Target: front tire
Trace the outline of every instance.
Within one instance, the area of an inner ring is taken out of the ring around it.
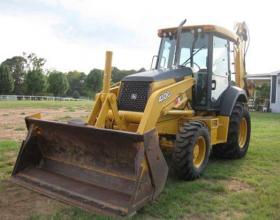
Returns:
[[[230,117],[230,120],[228,134],[227,143],[215,145],[213,146],[212,151],[213,155],[216,157],[228,159],[237,159],[241,158],[245,156],[248,150],[249,146],[251,131],[251,125],[250,116],[248,110],[244,106],[244,105],[240,103],[236,103],[235,107],[234,108]]]
[[[176,174],[180,179],[187,180],[193,180],[199,177],[206,166],[208,162],[210,153],[210,141],[209,132],[207,128],[200,122],[191,122],[189,123],[185,123],[181,128],[179,132],[176,137],[176,145],[174,151],[172,155],[172,166]]]

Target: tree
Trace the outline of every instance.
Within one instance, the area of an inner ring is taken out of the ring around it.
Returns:
[[[265,83],[256,87],[256,95],[257,97],[261,97],[264,98],[269,99],[270,93],[270,86],[267,84]]]
[[[10,70],[8,66],[4,65],[1,65],[0,68],[0,94],[8,94],[12,92],[14,88],[14,81]]]
[[[79,92],[80,95],[86,95],[85,87],[85,83],[86,77],[85,73],[77,71],[71,71],[67,73],[67,77],[69,84],[69,89],[67,93],[68,95],[73,96],[73,92],[75,91]]]
[[[37,57],[37,55],[33,53],[26,55],[24,52],[24,57],[25,55],[27,60],[27,68],[28,70],[25,78],[25,82],[26,92],[29,94],[33,95],[37,95],[45,91],[46,87],[46,78],[44,74],[43,67],[46,61],[44,58]]]
[[[29,70],[27,73],[25,80],[26,92],[31,95],[36,95],[41,93],[45,90],[46,86],[46,82],[45,77],[42,72],[41,70]]]
[[[117,67],[113,67],[112,70],[112,82],[115,83],[119,81],[125,76],[121,71],[121,69],[120,71]]]
[[[132,70],[121,70],[116,67],[113,67],[112,72],[112,82],[115,83],[121,81],[125,76],[139,72],[141,72],[146,69],[142,68],[138,71]]]
[[[24,85],[23,87],[24,82],[24,78],[26,74],[26,68],[27,60],[22,56],[14,56],[14,57],[6,59],[2,64],[7,66],[10,70],[12,74],[12,76],[14,80],[14,94],[23,94],[24,92]]]
[[[144,72],[147,70],[143,67],[141,68],[137,71],[137,73]]]
[[[46,59],[39,57],[34,53],[31,53],[28,55],[27,56],[25,52],[24,55],[25,57],[26,55],[27,64],[27,68],[30,70],[42,70],[45,63],[46,63]]]
[[[61,96],[65,95],[67,91],[69,88],[69,84],[67,79],[65,75],[61,72],[55,71],[51,71],[53,72],[49,72],[48,79],[48,91],[52,93],[56,96]]]
[[[87,75],[86,82],[86,86],[89,91],[89,92],[91,95],[93,91],[95,93],[100,91],[102,86],[102,71],[98,69],[94,69],[90,71],[91,72]]]

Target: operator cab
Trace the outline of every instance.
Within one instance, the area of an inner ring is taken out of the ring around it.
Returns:
[[[157,70],[168,69],[180,68],[178,69],[190,68],[192,69],[196,84],[193,89],[192,105],[195,110],[218,110],[220,105],[220,100],[223,93],[232,83],[235,79],[234,75],[234,46],[237,42],[237,36],[223,28],[211,25],[201,25],[197,26],[189,26],[183,27],[180,38],[177,35],[177,28],[163,29],[158,32],[159,37],[161,37],[161,42],[156,67]],[[176,46],[178,47],[180,51],[176,53]],[[177,42],[178,38],[180,42]]]

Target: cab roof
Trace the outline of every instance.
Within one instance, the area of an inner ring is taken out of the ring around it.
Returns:
[[[239,41],[238,40],[238,36],[231,31],[222,27],[214,25],[209,25],[200,25],[184,26],[183,25],[182,30],[189,30],[198,29],[202,29],[203,32],[210,32],[219,34],[224,36],[235,42]],[[177,30],[177,27],[174,27],[170,28],[158,29],[158,36],[162,38],[164,33],[170,34],[175,34]]]

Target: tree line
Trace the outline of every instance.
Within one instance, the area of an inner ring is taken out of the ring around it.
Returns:
[[[56,70],[45,70],[44,66],[46,63],[46,59],[38,56],[33,53],[28,54],[24,53],[22,56],[15,56],[7,59],[0,64],[0,94],[31,95],[50,95],[63,97],[66,96],[70,96],[75,98],[84,97],[91,97],[101,90],[102,86],[102,78],[103,71],[94,67],[88,74],[76,70],[67,72],[63,72]],[[130,74],[145,71],[144,67],[137,71],[135,70],[121,70],[116,67],[113,67],[112,72],[112,83],[115,83],[119,81],[124,77]]]

